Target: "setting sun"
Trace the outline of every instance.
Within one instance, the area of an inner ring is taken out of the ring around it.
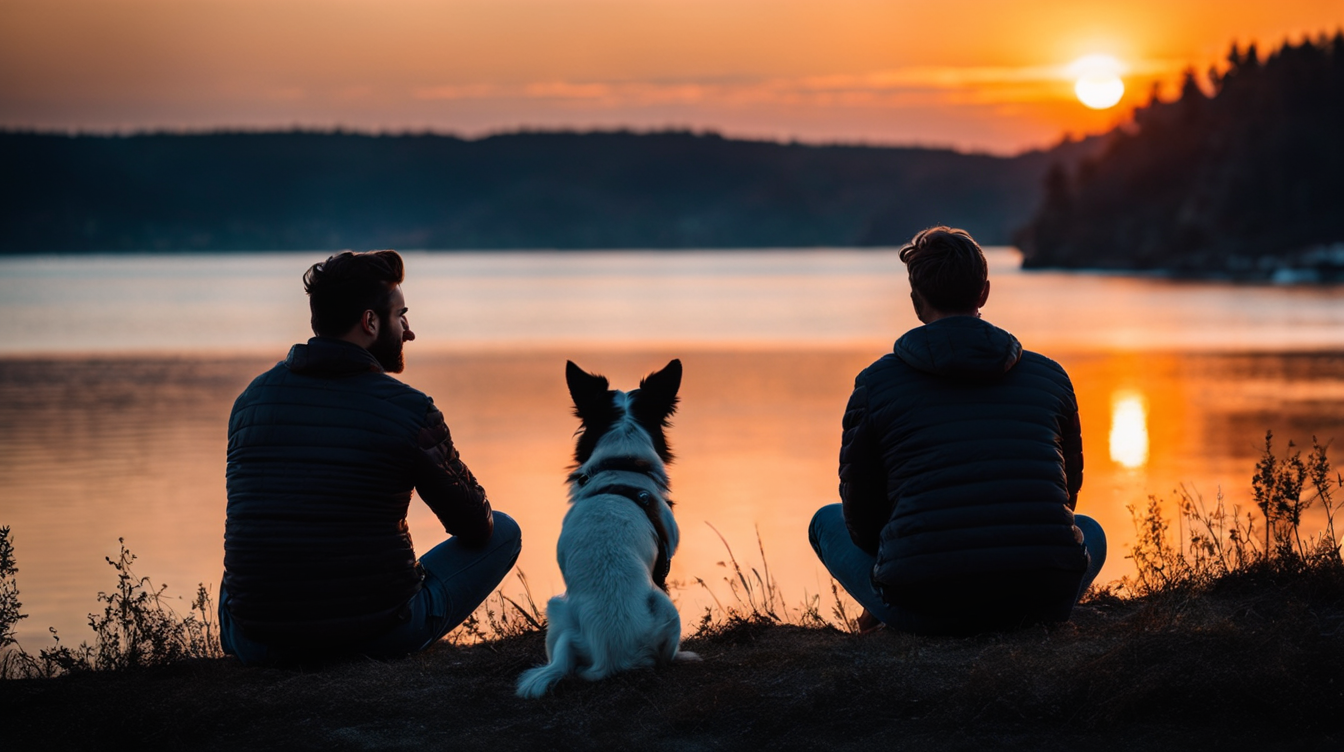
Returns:
[[[1075,77],[1075,92],[1079,100],[1087,107],[1099,110],[1107,109],[1116,105],[1124,94],[1125,86],[1120,74],[1124,72],[1125,66],[1114,58],[1106,55],[1088,55],[1076,61],[1069,66],[1069,73]]]

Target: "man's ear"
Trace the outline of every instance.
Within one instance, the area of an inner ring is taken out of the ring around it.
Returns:
[[[985,306],[990,292],[990,282],[987,278],[978,299],[977,306],[976,304],[977,309]]]
[[[363,333],[375,338],[379,335],[380,318],[377,313],[372,310],[365,310],[361,317],[360,326]]]
[[[922,296],[912,287],[910,295],[912,303],[916,316],[920,321],[925,323],[925,316],[926,304]]]

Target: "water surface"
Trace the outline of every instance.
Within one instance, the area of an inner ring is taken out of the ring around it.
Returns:
[[[671,476],[684,543],[671,572],[684,616],[691,623],[712,599],[697,577],[726,599],[723,534],[741,563],[761,568],[757,534],[790,607],[830,588],[806,541],[806,523],[817,506],[835,500],[839,421],[855,372],[888,350],[895,336],[916,325],[902,266],[891,251],[820,251],[408,254],[407,299],[418,340],[408,345],[405,381],[431,394],[444,411],[464,457],[481,479],[496,507],[519,518],[526,536],[521,562],[538,600],[563,589],[553,558],[575,425],[563,384],[567,358],[626,387],[673,357],[683,358],[686,374],[672,442],[678,457]],[[317,254],[39,257],[0,260],[0,311],[13,325],[0,332],[0,524],[13,527],[27,619],[19,632],[29,650],[46,645],[46,626],[57,625],[67,641],[83,639],[95,595],[115,582],[102,556],[115,554],[119,535],[140,557],[137,570],[187,597],[198,581],[217,586],[222,556],[225,426],[232,400],[248,381],[306,336],[307,312],[298,279]],[[1249,479],[1265,429],[1302,442],[1344,436],[1344,319],[1337,288],[1276,287],[1018,271],[1012,253],[992,255],[992,295],[983,315],[1062,363],[1074,379],[1082,414],[1086,471],[1079,509],[1100,518],[1112,536],[1112,555],[1103,577],[1120,577],[1132,566],[1123,556],[1133,530],[1126,507],[1184,484],[1211,499],[1221,489],[1230,502],[1249,509]],[[410,525],[421,550],[443,538],[424,505],[414,501]]]

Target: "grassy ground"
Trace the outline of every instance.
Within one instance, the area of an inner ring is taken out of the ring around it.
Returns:
[[[1070,624],[971,638],[923,638],[883,631],[864,636],[739,618],[686,641],[705,662],[626,674],[596,684],[568,678],[542,700],[526,701],[512,695],[517,675],[545,657],[542,634],[535,632],[470,646],[442,645],[419,655],[386,663],[364,659],[307,670],[246,669],[227,659],[197,659],[154,668],[0,682],[6,749],[119,747],[125,744],[198,748],[561,749],[1027,749],[1088,747],[1098,749],[1341,749],[1344,736],[1344,572],[1334,569],[1283,583],[1271,575],[1230,578],[1198,597],[1176,594],[1124,600],[1105,597],[1078,608]]]

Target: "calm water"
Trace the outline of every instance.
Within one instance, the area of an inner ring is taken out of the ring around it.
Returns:
[[[726,600],[723,533],[741,564],[761,567],[758,532],[771,570],[791,606],[830,587],[805,540],[806,523],[817,506],[835,499],[839,420],[854,374],[914,325],[902,266],[891,252],[830,250],[805,252],[407,254],[409,319],[419,338],[408,346],[406,381],[436,397],[467,460],[499,507],[525,527],[521,567],[539,600],[563,588],[553,560],[574,428],[562,373],[567,357],[627,388],[674,356],[686,364],[682,406],[671,435],[678,458],[672,474],[684,546],[672,565],[684,618],[693,623],[713,595]],[[217,586],[222,556],[225,426],[232,400],[247,382],[306,336],[307,309],[298,278],[318,254],[0,259],[0,313],[10,325],[0,332],[0,524],[13,527],[26,613],[20,635],[29,650],[46,645],[46,627],[58,626],[67,641],[84,639],[96,594],[115,582],[102,556],[115,554],[119,535],[140,558],[137,571],[187,597],[199,581]],[[1087,475],[1079,506],[1111,531],[1112,554],[1103,578],[1123,576],[1132,526],[1126,507],[1185,484],[1211,499],[1221,488],[1231,502],[1249,508],[1249,477],[1266,428],[1286,439],[1344,438],[1344,308],[1340,288],[1272,287],[1017,271],[1012,252],[995,251],[987,318],[1063,364],[1073,377],[1082,412]],[[422,550],[443,536],[431,514],[415,502],[410,525]]]

